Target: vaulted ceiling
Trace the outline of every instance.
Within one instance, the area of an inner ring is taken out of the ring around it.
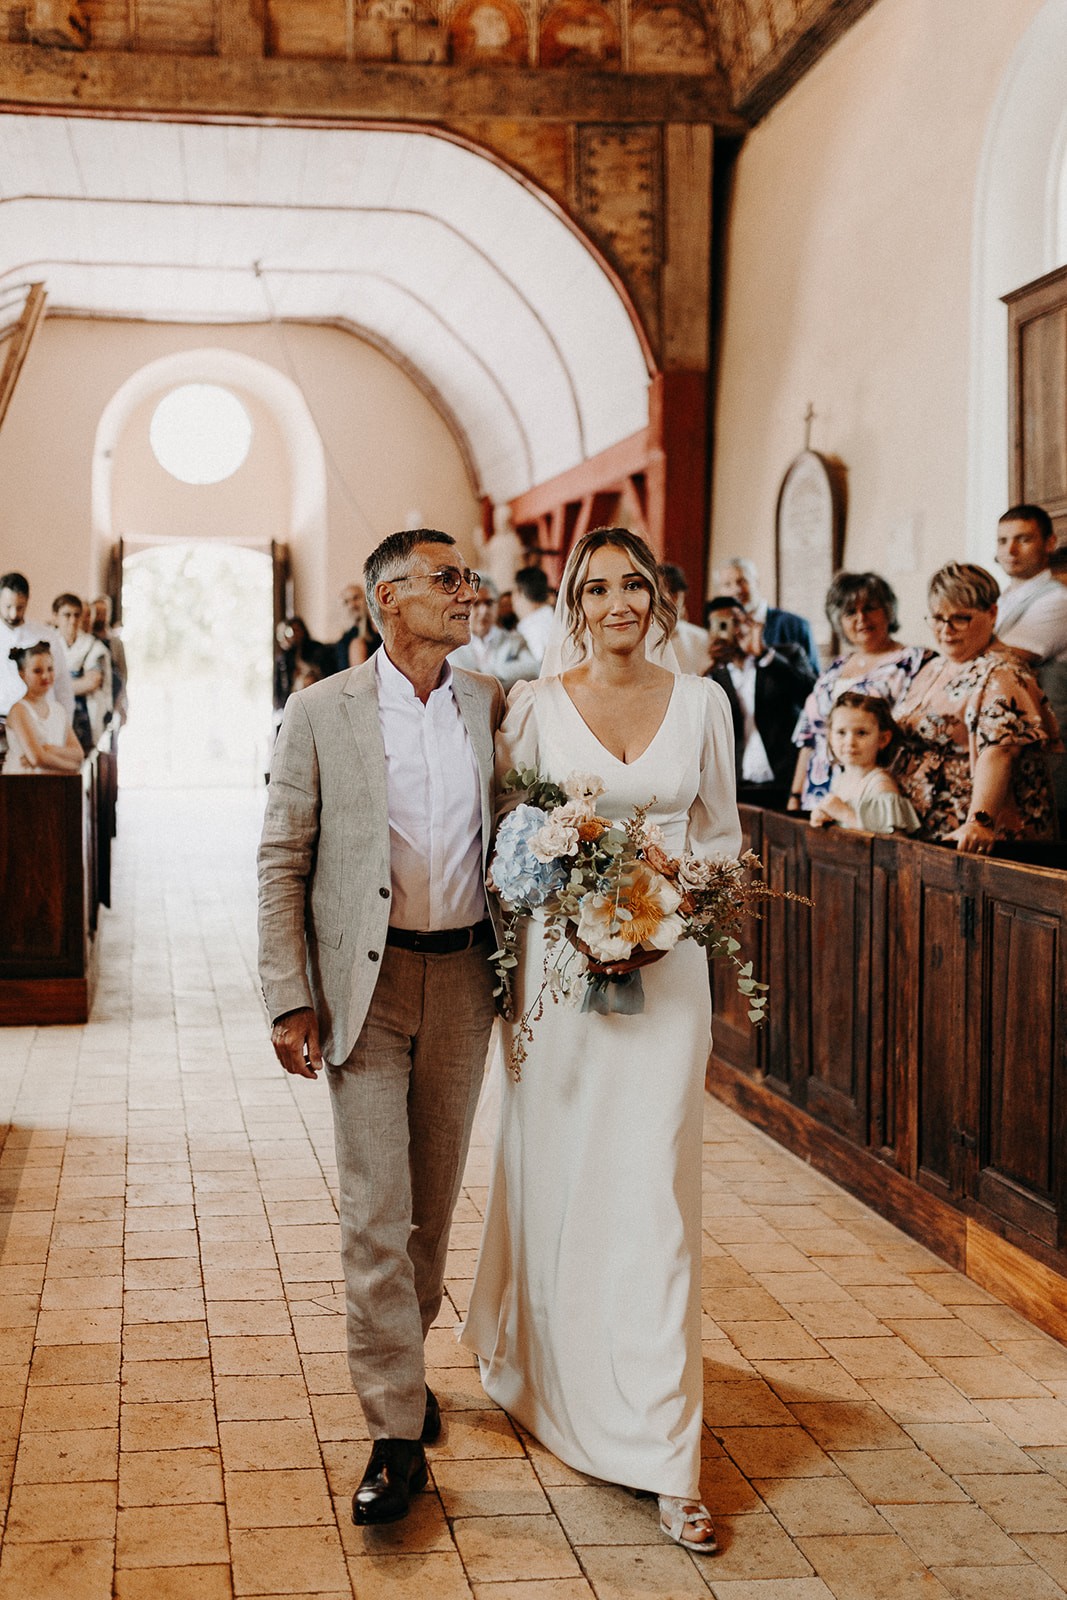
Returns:
[[[462,436],[483,492],[507,500],[641,430],[649,421],[649,371],[704,367],[707,345],[712,138],[738,138],[874,0],[0,0],[0,331],[19,311],[18,284],[45,282],[49,313],[188,321],[306,320],[336,324],[370,339],[409,369]]]
[[[277,320],[337,323],[369,339],[407,368],[460,433],[483,492],[505,501],[644,427],[648,412],[646,359],[628,308],[586,244],[544,199],[480,154],[422,132],[112,122],[100,119],[0,116],[0,287],[44,281],[49,313],[207,323]]]

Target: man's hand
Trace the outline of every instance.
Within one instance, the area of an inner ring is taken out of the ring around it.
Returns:
[[[287,1072],[314,1080],[324,1064],[320,1047],[317,1019],[312,1008],[307,1007],[287,1012],[274,1021],[271,1031],[271,1042],[279,1061]]]
[[[739,627],[739,642],[743,652],[758,659],[764,655],[765,649],[763,640],[764,632],[764,623],[746,617]]]

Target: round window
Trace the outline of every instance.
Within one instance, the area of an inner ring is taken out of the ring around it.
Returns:
[[[244,405],[231,391],[212,384],[188,384],[173,390],[162,399],[154,411],[149,428],[150,443],[157,460],[168,473],[185,483],[203,485],[218,483],[233,475],[243,463],[249,451],[252,435],[252,421]]]

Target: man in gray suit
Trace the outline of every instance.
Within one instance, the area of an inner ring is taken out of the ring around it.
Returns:
[[[424,1449],[440,1434],[440,1407],[425,1381],[424,1340],[442,1302],[445,1256],[492,1024],[492,934],[484,888],[485,857],[490,835],[493,734],[505,705],[497,682],[447,665],[447,654],[468,641],[478,576],[457,565],[455,542],[444,533],[423,529],[390,535],[364,566],[368,603],[385,645],[369,660],[290,697],[275,749],[260,855],[260,974],[277,1057],[288,1072],[313,1079],[325,1063],[332,1100],[338,1167],[350,1371],[373,1439],[370,1461],[352,1502],[356,1523],[393,1522],[408,1512],[410,1494],[428,1481]]]

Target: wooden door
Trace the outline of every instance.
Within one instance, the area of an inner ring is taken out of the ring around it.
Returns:
[[[273,613],[272,638],[276,631],[279,623],[292,614],[294,607],[294,598],[289,545],[272,540],[271,545],[271,554],[273,577]]]
[[[1012,503],[1039,503],[1048,509],[1061,543],[1067,542],[1067,268],[1061,268],[1003,298],[1009,310],[1009,404],[1010,496]]]
[[[1030,870],[975,858],[967,862],[962,875],[964,902],[973,906],[968,954],[968,1011],[973,1020],[972,1072],[977,1080],[975,1146],[968,1191],[979,1204],[1053,1248],[1067,1242],[1067,1174],[1067,1033],[1063,1002],[1067,992],[1067,890],[1062,872]]]
[[[111,603],[111,622],[117,626],[122,622],[122,593],[124,558],[124,541],[120,539],[111,546],[108,556],[105,584],[105,591]]]

